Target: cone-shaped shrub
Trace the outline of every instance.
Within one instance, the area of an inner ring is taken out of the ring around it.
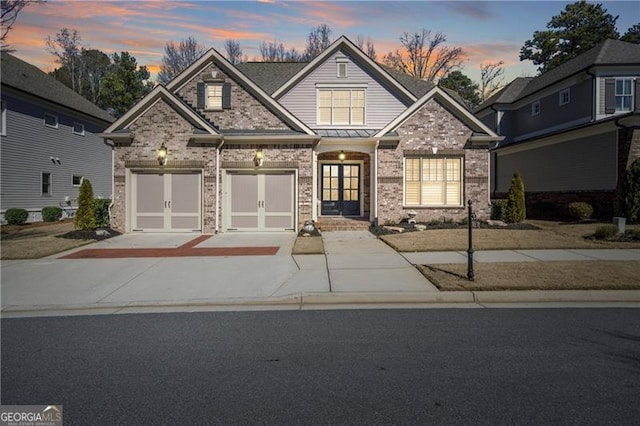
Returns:
[[[94,201],[92,185],[88,179],[83,179],[79,192],[78,201],[78,209],[74,217],[74,227],[78,230],[92,230],[96,228],[95,209],[95,201]]]
[[[523,181],[519,173],[517,172],[512,176],[511,184],[508,195],[506,217],[506,221],[510,223],[519,223],[524,221],[526,217],[525,194]]]
[[[636,159],[628,169],[626,173],[621,188],[618,209],[618,214],[625,217],[629,223],[636,223],[640,222],[640,159]]]

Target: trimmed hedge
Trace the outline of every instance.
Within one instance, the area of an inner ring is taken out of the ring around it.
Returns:
[[[581,202],[573,202],[568,205],[568,211],[570,216],[576,220],[580,221],[581,220],[587,220],[591,218],[593,214],[593,207],[589,203]]]
[[[110,223],[109,212],[109,206],[112,200],[109,199],[94,199],[95,207],[95,218],[97,227],[109,227]]]
[[[495,200],[491,201],[491,219],[494,220],[506,221],[506,217],[507,205],[508,201],[503,199],[498,199],[500,200]]]
[[[621,194],[618,203],[618,215],[626,217],[628,223],[640,223],[640,159],[636,159],[627,170],[622,183],[620,192]]]
[[[24,224],[28,218],[28,212],[26,209],[18,208],[11,208],[6,210],[5,215],[5,219],[9,225],[17,225]]]
[[[48,222],[54,222],[59,220],[62,216],[62,210],[60,207],[54,206],[48,206],[43,208],[41,212],[43,221]]]

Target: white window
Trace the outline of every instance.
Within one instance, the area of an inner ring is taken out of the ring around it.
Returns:
[[[408,206],[462,206],[462,194],[463,186],[462,157],[420,157],[416,158],[405,158],[404,204]]]
[[[51,195],[51,174],[47,172],[43,172],[41,175],[41,195],[46,196]]]
[[[559,92],[559,105],[561,105],[561,106],[569,103],[570,101],[570,89],[566,89]]]
[[[1,108],[0,115],[0,135],[5,136],[6,134],[6,113],[7,109],[5,100],[1,100],[3,101],[0,101],[0,110]]]
[[[44,115],[44,124],[49,127],[58,128],[58,117],[54,115],[46,113]]]
[[[79,135],[85,135],[84,125],[81,123],[74,122],[73,125],[73,133]]]
[[[535,101],[537,102],[532,103],[531,108],[531,114],[532,116],[536,116],[539,115],[541,110],[540,101]]]
[[[347,65],[348,61],[347,58],[343,57],[337,57],[336,59],[337,71],[337,77],[342,78],[346,78],[347,76]]]
[[[223,84],[206,84],[206,109],[215,110],[223,110],[223,101],[222,103],[223,95]]]
[[[83,180],[83,176],[81,175],[73,175],[72,178],[72,184],[74,187],[78,187],[81,186]]]
[[[615,84],[615,111],[631,111],[633,103],[633,97],[632,93],[633,79],[616,79]]]
[[[318,124],[325,125],[363,125],[365,114],[365,89],[318,89]]]

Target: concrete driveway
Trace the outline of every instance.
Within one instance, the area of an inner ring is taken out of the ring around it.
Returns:
[[[115,310],[129,307],[188,306],[221,303],[271,302],[275,304],[290,303],[302,294],[389,292],[437,292],[436,288],[423,277],[410,263],[368,232],[336,232],[323,235],[326,255],[290,255],[296,237],[295,233],[228,233],[216,235],[197,244],[194,248],[233,247],[278,247],[276,254],[255,256],[226,256],[66,259],[59,258],[71,252],[35,260],[2,261],[2,313],[40,310],[47,311],[70,309],[102,309]],[[70,251],[113,249],[176,248],[187,245],[200,235],[188,234],[126,234]]]

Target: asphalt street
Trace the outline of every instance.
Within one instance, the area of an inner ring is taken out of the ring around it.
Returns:
[[[640,416],[640,309],[551,308],[547,309],[461,309],[173,313],[2,319],[1,324],[1,404],[63,404],[65,424],[514,424],[636,424]]]

